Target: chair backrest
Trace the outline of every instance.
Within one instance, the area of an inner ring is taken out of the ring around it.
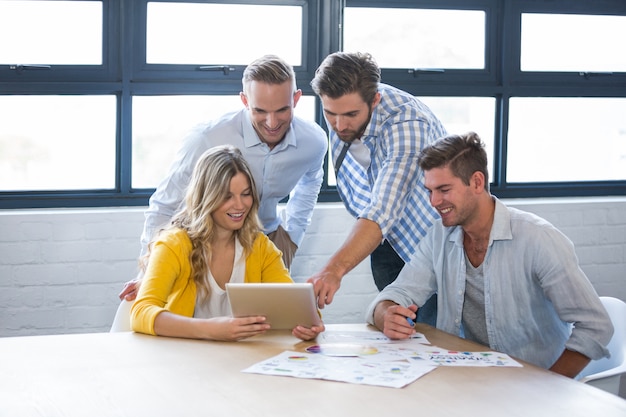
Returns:
[[[110,332],[121,332],[132,331],[130,320],[130,313],[133,302],[122,300],[118,308],[111,327]]]
[[[626,303],[619,299],[612,297],[600,297],[600,298],[610,317],[614,327],[614,333],[607,347],[610,353],[610,357],[597,360],[593,360],[584,368],[579,377],[584,377],[618,367],[626,362]]]

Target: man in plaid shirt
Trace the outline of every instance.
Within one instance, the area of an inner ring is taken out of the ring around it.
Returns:
[[[328,56],[318,68],[311,85],[322,102],[324,114],[330,133],[330,143],[336,174],[338,192],[347,209],[357,220],[345,242],[320,271],[308,280],[314,284],[320,309],[331,303],[344,275],[370,255],[373,278],[379,290],[393,282],[421,239],[437,217],[436,211],[430,206],[428,193],[423,185],[423,172],[418,168],[417,159],[421,148],[448,134],[442,124],[427,106],[408,93],[380,82],[380,69],[370,54],[337,52]],[[419,309],[417,320],[435,325],[436,302],[435,297]]]

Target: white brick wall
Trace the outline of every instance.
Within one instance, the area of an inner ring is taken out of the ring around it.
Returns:
[[[135,275],[144,208],[116,208],[110,209],[0,210],[0,336],[11,336],[108,331],[119,301],[117,295],[123,283]],[[508,204],[536,213],[559,227],[575,243],[582,267],[600,295],[611,295],[626,300],[626,197],[595,199],[509,200]],[[295,281],[304,281],[322,266],[332,252],[341,244],[354,221],[340,204],[319,204],[310,227],[292,267],[292,273]],[[326,323],[362,322],[363,310],[376,294],[367,259],[345,278],[334,302],[323,311]]]

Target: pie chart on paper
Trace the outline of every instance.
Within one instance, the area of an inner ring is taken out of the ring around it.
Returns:
[[[306,352],[320,354],[328,356],[347,357],[353,357],[366,355],[370,355],[378,353],[378,348],[371,346],[367,346],[355,344],[326,344],[322,345],[314,345],[306,348]]]

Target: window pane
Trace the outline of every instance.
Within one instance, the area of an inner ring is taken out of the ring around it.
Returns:
[[[0,1],[0,63],[7,64],[102,65],[102,2],[85,1]]]
[[[230,96],[137,96],[133,98],[133,153],[132,162],[133,166],[132,183],[132,188],[155,188],[165,176],[174,157],[184,138],[191,128],[200,123],[211,121],[220,117],[227,112],[240,110],[243,106],[238,94]],[[301,96],[294,113],[300,117],[313,121],[315,116],[315,100],[313,96]]]
[[[490,97],[417,97],[432,109],[433,112],[443,123],[446,129],[449,134],[460,134],[472,131],[476,132],[486,144],[486,149],[490,165],[490,176],[493,171],[494,130],[495,112],[495,99]],[[329,172],[328,179],[329,185],[336,185],[336,180],[332,161],[329,161]],[[490,180],[494,178],[491,175]]]
[[[508,182],[547,182],[613,180],[626,180],[626,98],[530,98],[511,98],[510,103],[510,118],[508,136],[507,178]]]
[[[626,40],[626,16],[567,15],[559,14],[532,14],[524,13],[522,17],[521,50],[521,71],[626,71],[626,53],[624,53],[624,40]]]
[[[472,131],[477,133],[481,138],[485,144],[485,149],[487,153],[489,164],[490,181],[493,180],[494,146],[495,98],[491,97],[419,97],[419,99],[429,106],[435,115],[441,120],[449,134],[461,134]]]
[[[437,10],[394,8],[359,8],[347,7],[344,13],[344,51],[370,52],[382,68],[446,68],[483,69],[485,65],[485,13],[481,11]]]
[[[116,98],[112,96],[0,96],[0,112],[2,119],[0,126],[0,191],[12,191],[98,189],[113,189],[115,185]]]
[[[290,6],[240,5],[175,3],[159,3],[149,2],[148,6],[147,29],[147,63],[156,64],[229,64],[246,65],[259,56],[259,48],[279,56],[295,66],[301,65],[302,33],[302,7]]]

